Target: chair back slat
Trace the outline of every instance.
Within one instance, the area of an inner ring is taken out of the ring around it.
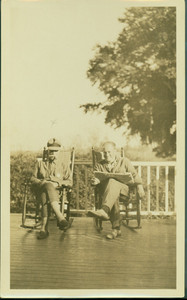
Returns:
[[[104,159],[104,157],[103,152],[95,151],[92,147],[92,159],[93,167],[98,163]]]
[[[67,172],[70,172],[70,177],[72,180],[73,176],[74,160],[75,152],[74,148],[71,150],[63,150],[63,149],[59,151],[57,156],[56,163],[56,174],[60,174],[59,175],[61,179]]]
[[[75,149],[73,148],[72,147],[71,156],[70,168],[71,172],[71,178],[73,181],[73,173],[74,169],[75,157]]]

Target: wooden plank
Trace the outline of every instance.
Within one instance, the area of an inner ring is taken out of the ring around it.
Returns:
[[[90,160],[75,160],[75,165],[92,165],[92,161]]]
[[[167,289],[176,288],[176,224],[171,222],[169,227],[169,220],[142,220],[143,229],[134,232],[122,226],[122,236],[112,241],[106,240],[106,234],[111,231],[111,226],[110,222],[103,222],[103,231],[99,234],[94,227],[92,218],[75,218],[72,227],[65,233],[57,229],[56,222],[50,221],[49,226],[50,236],[44,240],[37,240],[37,231],[30,231],[19,228],[21,221],[21,215],[17,214],[11,215],[10,254],[11,269],[10,274],[10,288],[13,289],[85,289],[145,289],[162,288]]]
[[[153,162],[147,161],[144,162],[140,161],[131,161],[131,163],[135,166],[176,166],[176,161],[157,161]],[[92,161],[90,160],[75,160],[75,165],[92,165]]]
[[[144,162],[140,161],[142,162],[136,161],[132,161],[132,164],[135,166],[176,166],[176,162],[174,161],[164,161],[162,162],[163,161],[155,162],[157,161],[153,162],[146,161]]]

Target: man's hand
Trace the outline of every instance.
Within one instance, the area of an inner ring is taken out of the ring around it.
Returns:
[[[100,183],[100,180],[98,178],[94,177],[91,179],[91,184],[94,185],[96,185]]]
[[[138,185],[137,188],[138,194],[141,199],[145,196],[145,193],[142,185]]]

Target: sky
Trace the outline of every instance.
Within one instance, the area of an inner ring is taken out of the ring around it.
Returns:
[[[92,85],[86,75],[89,65],[89,60],[94,57],[94,47],[98,44],[104,45],[109,41],[115,40],[122,29],[123,25],[117,20],[124,15],[125,5],[124,0],[24,0],[10,0],[4,2],[3,23],[7,33],[3,35],[4,79],[4,88],[6,92],[6,98],[8,102],[10,150],[38,150],[44,147],[51,137],[55,137],[60,140],[65,147],[76,146],[89,147],[104,140],[113,140],[119,147],[125,144],[126,138],[123,134],[124,129],[115,130],[104,124],[104,114],[100,115],[96,113],[85,114],[79,106],[88,102],[97,102],[105,99],[105,95]]]

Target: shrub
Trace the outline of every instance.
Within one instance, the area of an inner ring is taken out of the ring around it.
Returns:
[[[10,170],[10,206],[11,212],[21,212],[24,193],[24,183],[29,182],[34,166],[36,159],[36,157],[41,156],[41,153],[33,152],[25,151],[27,152],[15,152],[11,154],[10,163],[11,163]],[[71,206],[73,208],[85,209],[85,208],[89,209],[93,208],[94,204],[94,192],[93,188],[90,184],[90,180],[93,175],[91,165],[78,165],[76,164],[74,168],[74,176],[73,174],[74,181]],[[164,212],[165,206],[165,171],[164,167],[160,167],[160,177],[158,190],[159,194],[159,210]],[[151,171],[150,195],[151,201],[151,211],[156,210],[156,168],[152,166]],[[169,190],[168,194],[169,198],[169,209],[171,212],[174,208],[174,168],[169,168],[169,173],[168,177],[169,185]],[[34,198],[32,192],[28,188],[28,207],[31,212],[35,207]],[[83,155],[76,151],[76,159],[91,160],[91,152],[89,149],[87,157],[86,155],[86,150]],[[147,189],[147,171],[146,167],[142,167],[142,175],[143,185],[146,193]],[[142,210],[147,210],[147,202],[145,198],[145,201],[142,201]],[[87,173],[87,183],[85,180],[85,176]],[[132,156],[130,160],[134,160]]]

